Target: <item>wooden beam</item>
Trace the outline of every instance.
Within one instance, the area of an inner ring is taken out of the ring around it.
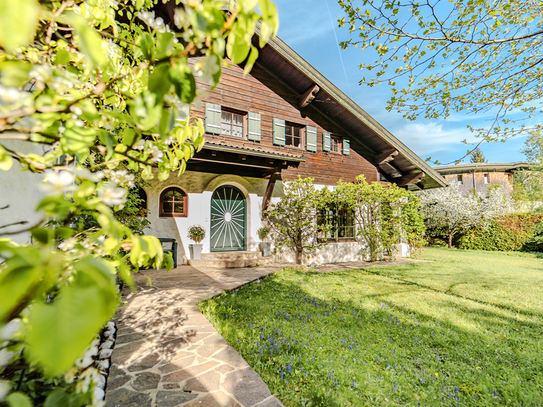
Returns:
[[[271,174],[263,200],[262,209],[262,217],[266,217],[267,216],[265,212],[268,208],[270,202],[277,178],[278,172],[276,171]]]
[[[375,165],[379,166],[380,165],[394,160],[394,157],[398,155],[399,153],[397,150],[393,149],[385,151],[384,152],[376,156],[375,161]]]
[[[320,89],[318,85],[315,85],[312,87],[303,94],[299,99],[299,108],[303,108],[309,105],[315,98]]]
[[[383,164],[379,165],[380,170],[388,175],[393,178],[398,178],[402,177],[402,174],[394,167],[391,164],[387,163],[381,163]]]
[[[424,171],[420,173],[412,174],[408,174],[404,176],[399,180],[395,183],[400,187],[405,186],[412,184],[415,184],[419,182],[420,182],[421,178],[425,176],[425,175]]]

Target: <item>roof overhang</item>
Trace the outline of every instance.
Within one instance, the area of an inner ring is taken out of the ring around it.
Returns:
[[[380,173],[389,181],[413,190],[436,188],[447,186],[445,179],[380,124],[279,38],[270,39],[266,46],[259,50],[259,56],[251,72],[252,75],[300,111],[301,117],[308,117],[326,130],[336,134],[350,137],[352,149],[378,168]],[[258,47],[258,39],[255,35],[253,42]]]

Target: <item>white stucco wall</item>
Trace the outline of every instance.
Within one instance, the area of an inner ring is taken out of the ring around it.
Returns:
[[[35,212],[37,205],[44,195],[40,187],[43,178],[43,174],[38,174],[27,171],[23,171],[18,163],[14,162],[12,168],[8,171],[4,171],[0,170],[0,208],[8,206],[8,208],[0,210],[0,226],[17,222],[28,221],[27,225],[17,225],[0,229],[0,235],[6,232],[11,232],[21,230],[29,226],[34,225],[42,219],[42,215]],[[43,147],[35,144],[22,141],[12,140],[2,141],[2,144],[11,149],[26,154],[44,154]],[[8,236],[16,242],[22,244],[30,242],[30,234],[26,232]]]

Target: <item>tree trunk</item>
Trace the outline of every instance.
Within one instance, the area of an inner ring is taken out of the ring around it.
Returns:
[[[301,250],[297,249],[296,254],[296,264],[302,265],[303,258],[302,255],[303,254]]]
[[[451,248],[452,248],[452,241],[454,234],[450,234],[448,238],[448,247]]]

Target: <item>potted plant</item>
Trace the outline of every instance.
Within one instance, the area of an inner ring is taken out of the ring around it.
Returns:
[[[271,242],[266,241],[271,230],[269,226],[264,226],[259,229],[258,230],[257,232],[261,241],[259,247],[261,251],[263,257],[266,257],[271,255]]]
[[[194,244],[189,244],[189,248],[190,254],[192,260],[201,260],[201,255],[203,244],[199,244],[205,237],[206,233],[204,227],[197,225],[193,225],[188,230],[188,238],[196,243]]]

